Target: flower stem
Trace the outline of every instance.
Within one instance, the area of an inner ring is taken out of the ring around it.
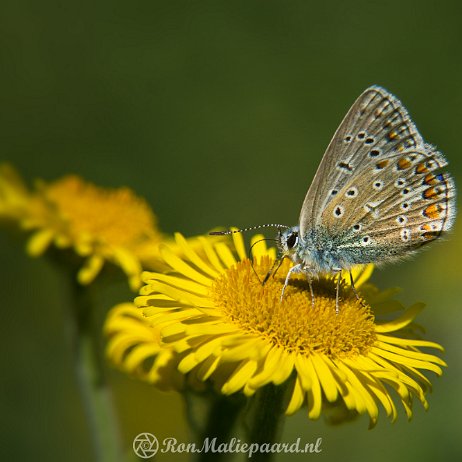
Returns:
[[[232,432],[236,425],[236,421],[247,402],[245,396],[241,394],[237,394],[229,396],[219,395],[213,392],[209,392],[200,397],[187,392],[186,400],[187,408],[188,420],[192,429],[195,430],[198,447],[203,447],[204,442],[207,438],[210,445],[215,438],[213,447],[218,448],[221,443],[228,444],[234,436]],[[197,453],[196,462],[220,462],[233,455],[225,452],[210,451],[206,452]],[[198,422],[197,416],[195,411],[199,410],[197,404],[198,399],[205,402],[207,405],[205,425],[201,428]]]
[[[272,444],[276,442],[283,428],[284,416],[283,402],[286,390],[286,386],[282,385],[276,386],[272,384],[268,384],[260,390],[255,396],[255,408],[249,436],[249,443],[256,443],[260,446],[264,443]],[[255,462],[268,462],[274,457],[274,453],[261,451],[252,454],[252,460]]]
[[[90,295],[90,288],[82,286],[75,280],[75,275],[71,275],[72,279],[71,286],[71,299],[70,328],[75,358],[75,363],[78,381],[91,435],[94,445],[97,462],[111,462],[123,460],[123,451],[121,445],[117,421],[113,407],[111,394],[105,380],[103,362],[100,345],[101,328],[97,325],[95,312]]]

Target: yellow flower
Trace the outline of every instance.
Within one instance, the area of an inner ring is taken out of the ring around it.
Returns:
[[[291,387],[291,395],[286,413],[291,414],[307,403],[309,418],[316,419],[325,411],[337,410],[336,416],[343,414],[369,414],[371,425],[376,424],[380,405],[392,420],[397,418],[396,397],[402,404],[409,419],[412,415],[412,401],[415,397],[427,408],[425,396],[431,385],[422,369],[441,375],[444,362],[436,356],[421,351],[421,347],[443,349],[437,344],[416,338],[412,322],[423,306],[418,303],[391,320],[378,322],[375,316],[402,308],[396,301],[388,300],[390,294],[381,292],[366,282],[373,268],[369,266],[354,269],[355,282],[365,300],[359,302],[346,283],[342,284],[340,314],[335,314],[335,284],[331,276],[321,278],[314,283],[315,303],[311,305],[309,288],[303,277],[292,279],[281,303],[280,295],[290,263],[286,260],[277,273],[263,286],[260,281],[274,262],[276,252],[261,243],[254,247],[254,263],[247,258],[241,234],[235,234],[233,251],[223,241],[212,245],[209,239],[202,239],[204,257],[199,256],[181,235],[176,235],[177,245],[183,249],[184,257],[180,258],[165,246],[161,254],[170,271],[165,274],[147,272],[143,274],[144,285],[135,301],[147,319],[150,328],[160,332],[163,346],[176,351],[179,371],[203,381],[211,379],[224,395],[241,391],[248,396],[269,383],[277,385],[287,382]],[[130,325],[124,328],[130,338]],[[254,242],[262,237],[256,235]]]
[[[149,321],[133,303],[122,303],[111,309],[107,316],[104,329],[105,333],[109,338],[106,349],[106,356],[125,373],[154,384],[159,388],[163,390],[175,389],[179,390],[183,387],[184,377],[177,369],[177,355],[172,348],[162,343],[159,329],[151,325]]]
[[[11,167],[3,166],[0,170],[0,217],[12,221],[16,221],[22,228],[32,233],[27,246],[28,253],[33,256],[41,255],[52,243],[59,248],[72,248],[77,254],[85,259],[85,263],[78,273],[78,279],[81,284],[89,284],[98,274],[106,261],[121,267],[129,279],[131,287],[135,289],[140,285],[139,276],[143,268],[150,268],[142,264],[144,249],[150,248],[154,254],[163,238],[157,228],[156,218],[145,200],[137,196],[128,188],[103,188],[90,183],[75,175],[70,175],[49,183],[39,182],[33,191],[29,191]]]

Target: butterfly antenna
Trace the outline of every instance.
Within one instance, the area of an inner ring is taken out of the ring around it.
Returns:
[[[253,248],[255,245],[263,241],[276,241],[276,239],[268,238],[263,238],[254,242],[250,247],[248,256],[250,261],[251,261],[251,266],[253,271],[262,285],[264,285],[267,279],[266,275],[264,281],[261,280],[259,276],[254,267]]]
[[[215,231],[209,232],[209,235],[228,235],[232,234],[239,233],[265,228],[278,228],[289,229],[290,227],[286,225],[278,224],[263,224],[265,225],[261,225],[245,228],[233,230],[219,231]]]

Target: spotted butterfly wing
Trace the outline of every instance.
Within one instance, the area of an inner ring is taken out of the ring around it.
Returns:
[[[320,224],[322,214],[328,204],[356,172],[359,167],[367,164],[374,165],[378,157],[384,158],[391,152],[395,150],[423,146],[424,142],[401,103],[393,96],[381,87],[373,86],[364,91],[355,102],[350,109],[334,135],[323,157],[303,203],[299,220],[301,236],[312,227]]]
[[[390,153],[387,158],[379,161],[373,166],[368,165],[359,169],[357,175],[344,185],[335,198],[331,201],[323,212],[322,222],[327,229],[338,237],[337,243],[339,248],[343,248],[346,259],[354,263],[385,262],[402,258],[438,237],[451,227],[455,214],[455,188],[452,178],[439,170],[447,164],[443,156],[428,145],[426,151],[408,150]],[[349,259],[348,248],[351,254]]]
[[[401,103],[381,87],[371,87],[362,94],[354,104],[337,131],[322,161],[312,185],[305,199],[300,220],[301,234],[309,227],[308,216],[318,226],[325,227],[335,239],[335,244],[342,253],[346,264],[387,261],[403,257],[437,237],[451,226],[455,215],[455,188],[451,176],[438,171],[447,165],[443,155],[424,142]],[[317,176],[326,174],[325,169],[331,169],[327,174],[331,178],[323,183],[315,181]],[[318,214],[313,208],[320,207]]]

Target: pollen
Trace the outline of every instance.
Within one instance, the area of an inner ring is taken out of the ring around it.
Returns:
[[[272,264],[270,258],[264,257],[259,264],[255,264],[253,269],[249,260],[241,262],[229,269],[216,280],[212,288],[212,299],[230,322],[236,324],[247,333],[265,337],[275,346],[283,347],[287,352],[307,355],[318,353],[334,357],[349,357],[367,353],[376,340],[374,325],[374,318],[369,307],[361,304],[348,288],[342,287],[339,314],[336,314],[335,305],[336,292],[334,280],[313,281],[315,300],[314,307],[311,302],[309,286],[305,276],[291,278],[282,300],[280,300],[284,282],[284,277],[270,277],[264,286],[255,274],[265,275]],[[279,270],[280,274],[287,274],[290,263],[285,261]]]

